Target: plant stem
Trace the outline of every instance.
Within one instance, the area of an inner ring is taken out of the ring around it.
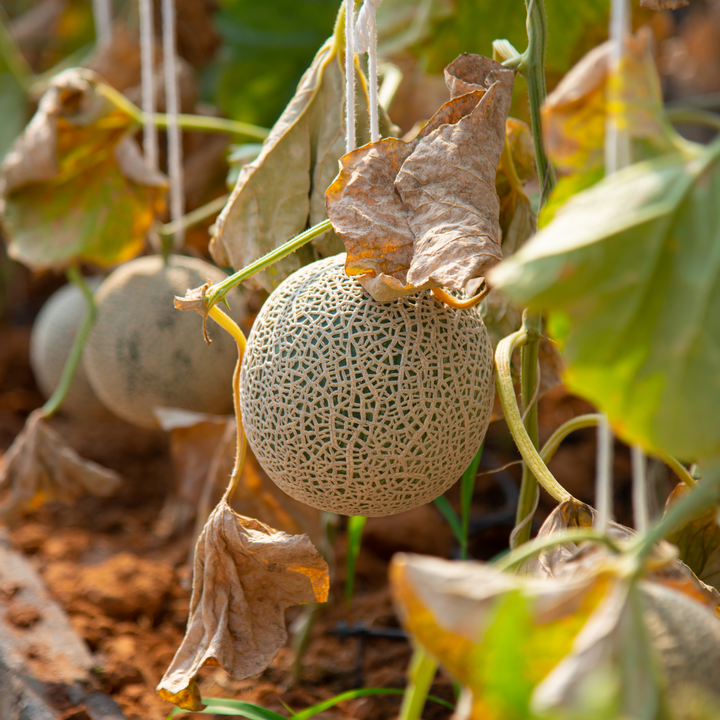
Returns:
[[[213,132],[228,133],[255,140],[264,140],[270,134],[268,129],[242,122],[209,116],[186,114],[177,114],[177,124],[181,129]],[[141,110],[117,90],[102,83],[97,86],[97,92],[135,120],[139,125],[144,125],[147,121],[146,116]],[[156,113],[149,118],[157,127],[168,128],[169,118],[167,114]]]
[[[437,671],[438,663],[420,646],[416,644],[408,671],[408,685],[404,694],[399,720],[418,720],[421,716],[431,686]]]
[[[352,600],[356,571],[357,560],[361,549],[363,531],[367,520],[365,516],[351,516],[348,521],[347,532],[346,576],[345,589],[345,602],[348,606]]]
[[[233,377],[233,402],[235,412],[237,431],[236,460],[228,486],[221,502],[230,502],[239,482],[247,450],[247,441],[242,423],[240,399],[240,373],[243,356],[245,351],[246,341],[245,337],[238,325],[219,307],[210,307],[208,314],[235,339],[238,349],[238,359]]]
[[[508,425],[514,440],[527,466],[547,492],[559,503],[573,498],[557,481],[550,472],[540,456],[537,449],[529,436],[521,418],[515,395],[511,372],[511,362],[512,354],[516,347],[522,346],[527,340],[527,332],[524,328],[501,340],[497,348],[495,357],[496,365],[496,379],[497,389]],[[534,506],[534,493],[531,501]]]
[[[180,229],[186,229],[201,222],[209,217],[217,214],[225,205],[229,198],[229,194],[225,194],[188,213],[178,220],[174,222],[163,224],[158,224],[155,229],[160,236],[170,236],[176,233]]]
[[[537,405],[535,389],[539,382],[538,362],[539,342],[542,318],[538,313],[527,313],[524,322],[527,340],[521,351],[521,394],[525,429],[530,440],[535,448],[539,448],[539,435]],[[525,519],[534,513],[536,504],[537,480],[527,463],[523,463],[521,484],[516,515],[516,527],[525,522],[513,536],[513,546],[518,546],[529,540],[532,527],[531,519]]]
[[[571,419],[558,428],[547,441],[540,452],[541,457],[546,464],[550,462],[561,443],[570,433],[582,429],[596,427],[602,418],[602,414],[585,414]],[[687,469],[675,458],[659,451],[656,456],[667,464],[680,480],[690,487],[694,487],[696,482]]]
[[[499,571],[506,571],[545,549],[561,544],[589,541],[604,545],[616,554],[622,552],[617,543],[607,536],[591,528],[572,528],[564,531],[555,533],[547,537],[530,541],[526,543],[521,547],[504,556],[493,564]]]
[[[544,67],[547,39],[547,23],[544,0],[526,0],[528,15],[527,21],[528,45],[519,66],[519,70],[525,78],[527,83],[532,135],[534,145],[536,165],[540,184],[540,208],[544,205],[551,190],[555,187],[556,178],[554,169],[548,160],[545,150],[541,127],[541,107],[547,96],[545,73]]]
[[[325,220],[302,233],[291,240],[278,247],[224,280],[210,287],[205,295],[207,308],[212,308],[217,302],[223,301],[228,292],[255,274],[290,254],[325,232],[333,228],[329,220]]]
[[[83,323],[76,333],[70,352],[65,362],[58,386],[43,406],[42,410],[44,417],[51,417],[59,410],[69,391],[74,377],[81,360],[86,341],[96,316],[96,308],[92,291],[85,281],[82,275],[76,266],[70,266],[66,273],[67,279],[78,287],[82,292],[87,304],[86,314]]]
[[[555,173],[546,155],[542,134],[540,110],[547,95],[544,66],[547,38],[547,24],[544,0],[526,0],[528,45],[518,66],[527,83],[532,135],[533,139],[537,172],[540,183],[540,208],[544,205],[550,192],[556,183]],[[542,318],[539,313],[532,312],[526,314],[523,325],[526,332],[526,345],[523,349],[521,361],[522,370],[521,387],[526,436],[533,447],[536,455],[539,444],[537,405],[535,389],[539,381],[538,372],[538,357]],[[531,516],[534,512],[538,478],[533,473],[529,465],[524,462],[516,520],[517,531],[513,535],[513,544],[517,546],[527,541],[531,532]]]

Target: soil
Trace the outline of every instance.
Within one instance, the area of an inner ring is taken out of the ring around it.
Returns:
[[[86,497],[72,505],[48,504],[16,520],[9,529],[13,541],[32,561],[96,658],[99,683],[123,708],[129,720],[162,720],[172,709],[154,691],[182,638],[188,614],[191,578],[187,562],[192,543],[192,529],[168,539],[155,531],[162,507],[175,490],[168,436],[161,432],[140,430],[118,420],[85,425],[57,416],[51,423],[81,455],[123,474],[122,489],[110,499]],[[229,697],[253,702],[286,715],[285,705],[297,710],[355,687],[403,688],[411,651],[406,639],[397,636],[399,627],[387,586],[387,563],[397,550],[457,558],[458,550],[449,527],[432,504],[398,516],[368,520],[358,563],[354,597],[348,607],[343,600],[346,539],[342,521],[335,541],[330,602],[316,609],[307,645],[297,664],[292,647],[284,647],[270,667],[257,677],[236,681],[216,667],[202,670],[202,696]],[[9,446],[30,412],[43,403],[28,366],[28,346],[32,317],[61,280],[52,276],[34,277],[12,264],[5,296],[23,299],[8,305],[0,329],[0,456]],[[520,483],[518,463],[491,475],[487,471],[518,460],[504,422],[495,422],[489,430],[473,503],[471,555],[485,561],[506,549],[513,522],[512,497]],[[592,501],[595,458],[594,432],[582,430],[566,440],[550,466],[560,482],[580,499]],[[349,700],[318,716],[327,720],[334,718],[388,720],[397,716],[401,698],[387,695]],[[592,409],[559,386],[540,400],[541,436],[546,439],[561,422]],[[630,525],[630,463],[627,450],[618,444],[615,456],[616,518]],[[454,697],[451,679],[441,671],[430,692],[451,702]],[[659,508],[671,485],[664,468],[656,468]],[[429,720],[449,718],[450,710],[429,701],[423,717]],[[35,622],[31,613],[13,604],[11,622],[21,625]],[[310,611],[294,607],[287,612],[290,626],[300,626]],[[553,505],[552,500],[543,494],[535,523],[536,528]],[[448,496],[457,505],[458,486]],[[358,628],[370,629],[370,634],[357,635]]]

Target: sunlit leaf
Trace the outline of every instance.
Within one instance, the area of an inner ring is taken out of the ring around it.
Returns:
[[[495,173],[505,142],[505,126],[515,73],[488,59],[464,54],[446,69],[446,80],[452,99],[443,106],[411,142],[390,138],[366,145],[342,157],[340,174],[326,194],[328,216],[347,249],[346,272],[356,276],[374,298],[383,301],[425,288],[441,286],[461,290],[470,279],[479,277],[502,257],[500,246],[499,201],[494,188]]]
[[[720,249],[716,231],[720,224],[720,206],[716,200],[720,191],[720,143],[699,147],[629,167],[568,200],[552,221],[511,258],[491,271],[491,281],[513,301],[566,315],[570,325],[563,349],[568,365],[564,378],[570,390],[584,397],[608,414],[617,433],[626,441],[688,459],[720,455],[720,435],[717,431],[717,408],[720,403]]]
[[[633,623],[636,617],[629,609],[628,587],[615,574],[600,570],[575,579],[523,579],[502,573],[491,566],[477,563],[460,563],[416,556],[396,555],[391,566],[391,581],[394,595],[403,623],[419,642],[441,661],[455,677],[473,692],[472,709],[468,716],[474,720],[490,720],[510,718],[536,718],[540,710],[563,708],[569,717],[603,717],[602,713],[619,706],[624,697],[616,686],[593,716],[593,704],[580,697],[581,715],[573,704],[574,696],[564,692],[567,671],[563,662],[582,670],[585,677],[609,660],[618,660],[611,652],[627,635],[623,622],[629,612]],[[626,688],[625,695],[635,693],[637,689]],[[638,670],[653,673],[646,665]],[[580,662],[583,656],[589,656],[584,665]]]
[[[118,488],[122,480],[118,474],[80,456],[66,444],[62,437],[49,426],[41,410],[37,410],[29,416],[24,428],[4,455],[0,464],[0,520],[6,521],[14,517],[20,512],[36,508],[48,501],[58,501],[70,503],[86,493],[104,497],[112,495]]]
[[[244,678],[259,673],[270,664],[287,639],[284,610],[292,605],[326,601],[329,587],[328,567],[306,535],[293,536],[277,531],[258,521],[237,515],[223,500],[211,514],[198,540],[195,553],[193,590],[188,625],[184,639],[157,689],[161,697],[187,710],[203,709],[196,681],[200,669],[207,665],[221,667],[236,678]]]
[[[147,231],[164,205],[163,197],[166,181],[162,175],[146,166],[131,133],[133,129],[132,119],[109,104],[96,90],[99,78],[88,70],[72,69],[55,76],[40,103],[38,111],[5,158],[2,167],[3,218],[10,237],[9,255],[36,270],[50,268],[59,269],[79,260],[106,266],[130,259],[141,251]]]

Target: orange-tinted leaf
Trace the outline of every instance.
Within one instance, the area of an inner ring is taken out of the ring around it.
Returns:
[[[196,682],[200,669],[205,666],[220,666],[237,679],[260,673],[270,664],[287,639],[284,610],[292,605],[326,601],[329,587],[328,567],[306,535],[293,536],[277,531],[259,521],[237,515],[223,500],[212,513],[198,540],[195,555],[193,591],[188,625],[184,639],[157,689],[161,697],[187,710],[198,710],[203,708]]]
[[[163,196],[166,183],[164,176],[146,166],[135,142],[130,136],[133,126],[132,118],[112,107],[96,90],[100,77],[87,70],[72,69],[53,78],[36,114],[11,149],[2,165],[3,218],[10,237],[9,254],[33,269],[61,268],[80,260],[102,265],[111,265],[130,259],[142,250],[146,233],[164,206]]]
[[[117,490],[121,480],[118,474],[80,456],[66,444],[60,435],[48,425],[41,410],[36,410],[29,417],[24,428],[4,455],[0,469],[0,520],[8,520],[21,511],[35,508],[48,501],[71,502],[85,494],[109,496]]]
[[[391,138],[364,146],[341,158],[341,173],[325,194],[328,215],[347,250],[346,272],[356,276],[372,296],[382,301],[430,287],[445,286],[461,291],[469,280],[479,277],[501,258],[498,196],[494,188],[495,173],[505,142],[505,123],[512,93],[514,72],[487,58],[465,54],[445,69],[445,77],[452,99],[442,107],[410,143]]]

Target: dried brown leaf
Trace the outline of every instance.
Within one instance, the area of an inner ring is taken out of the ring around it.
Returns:
[[[6,521],[22,511],[35,508],[47,501],[71,502],[86,493],[104,497],[113,494],[122,480],[118,474],[80,456],[66,444],[60,435],[48,425],[41,408],[30,415],[25,426],[4,456],[0,472],[0,489],[4,494],[0,503],[0,520]]]
[[[360,281],[376,300],[387,300],[425,288],[442,286],[462,290],[470,279],[476,278],[501,259],[498,197],[494,185],[496,170],[505,142],[505,124],[512,93],[514,72],[491,60],[474,55],[462,55],[444,71],[451,98],[410,143],[391,138],[362,147],[342,157],[340,174],[326,192],[327,213],[347,250],[347,274],[361,276]]]
[[[201,534],[196,547],[194,567],[194,582],[187,630],[183,641],[158,687],[158,693],[164,699],[188,710],[203,709],[196,681],[200,669],[205,666],[220,666],[235,678],[244,678],[259,673],[268,666],[287,639],[284,610],[292,605],[326,601],[329,585],[327,565],[306,535],[292,536],[278,531],[258,521],[238,515],[223,501],[212,513]]]

